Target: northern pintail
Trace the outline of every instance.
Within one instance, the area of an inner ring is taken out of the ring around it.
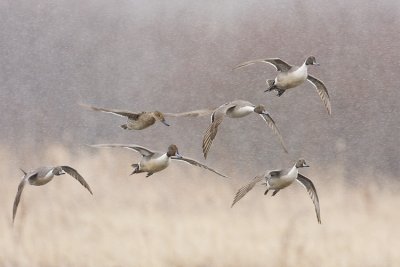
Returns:
[[[299,173],[298,168],[309,167],[304,159],[299,159],[293,167],[287,169],[267,171],[263,174],[255,177],[251,182],[240,188],[236,194],[231,207],[242,198],[258,183],[265,179],[265,183],[261,183],[267,188],[264,194],[265,196],[269,190],[274,190],[272,196],[276,195],[280,190],[292,184],[295,180],[305,187],[309,194],[314,204],[318,223],[321,223],[319,201],[318,197],[317,192],[312,181]]]
[[[278,96],[281,96],[287,89],[293,88],[301,84],[307,80],[314,85],[318,93],[326,108],[329,115],[331,115],[331,107],[329,95],[327,90],[323,82],[315,77],[308,74],[308,66],[313,65],[319,65],[316,61],[314,56],[309,56],[301,66],[293,66],[289,64],[278,58],[271,58],[254,60],[248,61],[238,65],[233,69],[236,69],[257,63],[259,62],[266,63],[273,65],[279,73],[274,80],[266,80],[268,87],[264,92],[275,90],[278,92]]]
[[[280,132],[271,116],[270,116],[263,105],[256,106],[248,101],[242,100],[236,100],[224,104],[219,107],[215,109],[211,116],[211,123],[207,129],[204,136],[202,145],[204,157],[206,158],[212,143],[217,133],[218,128],[225,116],[232,118],[240,118],[248,115],[252,113],[259,114],[262,118],[278,137],[281,145],[285,152],[287,153],[287,150]]]
[[[79,104],[82,106],[93,111],[97,111],[114,114],[120,116],[127,118],[127,123],[120,126],[122,128],[128,130],[141,130],[153,125],[157,120],[167,126],[170,126],[165,119],[166,116],[175,117],[194,117],[208,115],[213,111],[208,109],[200,110],[196,110],[187,112],[177,113],[163,113],[159,111],[147,112],[135,112],[112,109],[109,109],[92,106],[84,104]]]
[[[179,154],[178,149],[176,145],[172,144],[168,147],[168,151],[166,153],[162,152],[152,151],[144,147],[138,145],[132,144],[127,145],[125,144],[99,144],[90,146],[99,148],[104,147],[119,147],[126,148],[138,152],[143,156],[139,163],[131,165],[134,169],[131,175],[138,173],[147,172],[146,178],[155,173],[163,170],[169,166],[171,159],[176,160],[183,161],[192,165],[200,167],[206,169],[215,173],[223,177],[227,178],[227,176],[218,172],[211,168],[196,161],[192,159],[183,157]]]
[[[21,195],[25,185],[27,182],[31,185],[40,186],[46,184],[52,180],[56,176],[62,175],[67,173],[78,181],[92,194],[90,187],[81,175],[73,168],[69,166],[57,166],[55,167],[40,167],[34,170],[29,172],[25,172],[22,168],[21,170],[24,174],[20,183],[18,189],[14,202],[13,209],[13,223],[15,218],[17,210],[18,205],[20,201]]]

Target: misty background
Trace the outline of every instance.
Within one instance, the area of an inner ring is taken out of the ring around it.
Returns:
[[[268,169],[290,166],[299,157],[304,157],[314,169],[320,170],[320,182],[324,177],[324,171],[341,166],[348,178],[362,178],[365,174],[380,175],[396,178],[399,171],[400,120],[399,116],[400,4],[397,0],[381,1],[298,1],[294,0],[258,1],[158,1],[61,0],[57,1],[0,1],[0,107],[0,144],[14,154],[17,167],[47,165],[40,158],[44,147],[54,144],[68,145],[72,152],[87,151],[98,153],[96,149],[88,148],[84,144],[103,143],[134,143],[156,150],[165,150],[170,143],[177,144],[182,155],[200,160],[234,177],[248,179]],[[100,107],[140,111],[182,112],[196,109],[216,107],[234,99],[242,99],[266,106],[281,131],[290,153],[284,154],[275,136],[257,115],[253,115],[240,119],[225,119],[211,148],[207,162],[202,158],[201,140],[211,118],[167,118],[170,127],[158,124],[142,131],[125,131],[118,127],[126,121],[114,115],[84,110],[77,103],[91,104]],[[271,57],[279,57],[291,64],[301,65],[308,55],[314,55],[321,65],[309,68],[310,73],[325,82],[331,98],[332,116],[328,115],[314,87],[308,82],[278,98],[274,93],[264,93],[266,79],[274,79],[276,72],[273,67],[265,64],[257,64],[239,70],[231,71],[234,66],[246,60]],[[132,163],[139,157],[132,152]],[[115,156],[122,152],[116,148]]]

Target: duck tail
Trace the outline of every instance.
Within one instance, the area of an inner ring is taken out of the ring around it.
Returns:
[[[266,92],[271,91],[275,89],[274,84],[275,86],[275,80],[268,79],[267,81],[266,79],[267,89],[263,92]]]
[[[121,128],[126,130],[127,128],[128,130],[127,124],[124,124],[120,126]]]
[[[131,165],[134,169],[133,172],[129,175],[131,175],[141,172],[140,170],[139,172],[139,164],[133,164]]]
[[[20,169],[23,173],[25,176],[27,174],[26,170],[25,172],[21,167]]]

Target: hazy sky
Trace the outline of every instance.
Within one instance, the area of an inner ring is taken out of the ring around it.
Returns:
[[[82,144],[100,142],[135,143],[163,151],[171,143],[177,143],[181,153],[198,159],[202,159],[201,146],[202,137],[210,118],[170,119],[171,128],[160,124],[143,131],[124,131],[118,127],[125,119],[106,114],[87,111],[78,106],[80,102],[106,107],[136,111],[153,110],[176,112],[209,107],[216,107],[228,101],[242,99],[265,105],[280,129],[290,151],[288,155],[283,154],[276,138],[257,115],[237,120],[226,119],[222,124],[207,161],[213,161],[216,166],[236,166],[241,173],[258,173],[267,168],[285,166],[301,156],[322,169],[344,163],[350,174],[380,173],[394,176],[400,171],[399,164],[399,100],[400,2],[396,1],[266,1],[118,1],[95,0],[90,1],[65,0],[61,1],[3,1],[0,5],[0,49],[1,69],[0,73],[1,127],[0,134],[3,146],[12,148],[13,153],[29,154],[29,150],[40,144],[45,146],[56,142],[72,146],[72,150],[83,149]],[[314,55],[321,66],[310,68],[310,73],[324,81],[331,96],[332,116],[328,116],[317,93],[311,84],[306,83],[279,98],[273,93],[264,93],[266,79],[273,79],[276,73],[273,67],[261,64],[231,72],[232,67],[244,61],[258,58],[279,57],[292,64],[300,64],[310,55]]]

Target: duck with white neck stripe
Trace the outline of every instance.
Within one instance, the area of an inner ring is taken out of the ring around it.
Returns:
[[[282,189],[287,187],[296,181],[306,188],[314,204],[318,223],[321,223],[320,211],[318,195],[314,185],[311,180],[304,176],[299,173],[298,170],[300,168],[309,167],[304,159],[300,159],[290,168],[279,170],[266,171],[264,174],[256,176],[253,180],[244,186],[239,189],[234,198],[233,202],[231,206],[232,207],[242,198],[258,183],[264,180],[266,181],[261,184],[266,186],[266,190],[264,194],[265,196],[270,190],[274,190],[272,196],[274,196]]]
[[[278,58],[272,58],[253,60],[242,63],[233,68],[236,69],[251,65],[260,62],[269,64],[274,66],[278,72],[277,77],[273,80],[267,80],[266,82],[268,87],[264,92],[275,90],[278,92],[278,96],[280,96],[287,90],[299,86],[307,80],[312,84],[313,84],[317,91],[326,108],[329,115],[331,115],[331,109],[330,98],[327,90],[323,82],[315,77],[308,74],[308,66],[319,65],[316,61],[315,56],[309,56],[304,62],[301,66],[293,66]]]

